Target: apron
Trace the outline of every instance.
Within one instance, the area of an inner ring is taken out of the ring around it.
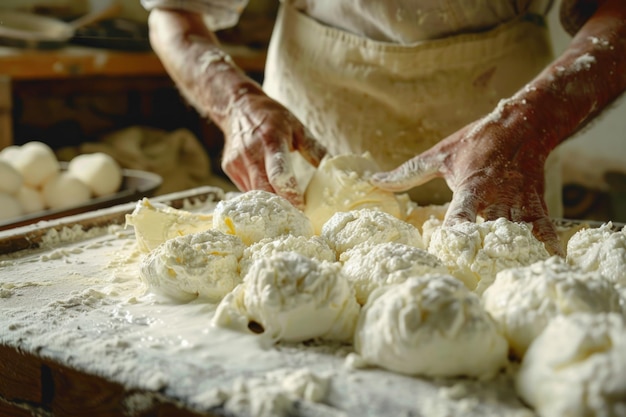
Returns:
[[[553,58],[547,29],[535,20],[522,17],[486,32],[458,35],[447,38],[407,45],[375,41],[324,25],[296,10],[287,0],[281,5],[268,51],[263,88],[267,94],[288,108],[328,150],[331,155],[369,152],[382,170],[390,170],[432,146],[460,128],[492,111],[500,99],[511,96],[541,71]],[[553,151],[546,162],[546,200],[552,217],[562,217],[560,166],[558,152]],[[435,179],[408,192],[419,205],[440,204],[450,201],[452,193],[443,179]]]

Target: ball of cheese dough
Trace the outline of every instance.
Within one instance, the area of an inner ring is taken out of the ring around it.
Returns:
[[[65,171],[55,175],[44,183],[42,189],[42,195],[46,206],[52,209],[61,209],[80,205],[88,202],[91,198],[91,193],[88,187],[81,181],[68,172]]]
[[[262,333],[277,341],[298,342],[317,338],[347,342],[352,339],[359,311],[359,307],[346,278],[342,275],[340,264],[335,262],[319,261],[294,252],[279,252],[267,257],[258,259],[251,266],[242,284],[224,298],[218,307],[212,323],[217,326]]]
[[[419,248],[424,248],[422,239],[419,230],[412,225],[403,221],[388,213],[373,209],[361,209],[335,213],[322,227],[321,236],[326,239],[339,257],[344,252],[357,245],[366,242],[371,244],[391,242],[402,243]]]
[[[418,277],[430,274],[448,274],[447,267],[433,255],[422,249],[396,242],[388,242],[376,244],[362,243],[341,254],[339,261],[343,263],[343,271],[355,289],[357,301],[362,305],[366,303],[369,296],[375,289],[385,286],[399,284],[412,277]]]
[[[216,205],[213,215],[213,227],[225,233],[240,237],[245,244],[250,245],[265,238],[272,238],[288,234],[308,237],[313,235],[313,228],[309,219],[286,199],[270,192],[259,190],[253,190],[238,195],[230,199],[222,200]]]
[[[568,263],[580,267],[583,271],[600,273],[612,282],[620,287],[626,287],[626,229],[617,232],[613,231],[613,227],[612,223],[607,223],[598,228],[591,228],[579,230],[567,242],[567,258]]]
[[[24,183],[34,188],[40,187],[54,176],[60,172],[60,165],[53,150],[45,143],[36,141],[32,141],[22,145],[20,150],[17,154],[15,159],[11,162],[14,166],[22,175]]]
[[[253,244],[245,249],[243,258],[240,263],[241,275],[245,276],[252,264],[258,259],[268,257],[279,252],[295,252],[307,257],[322,261],[335,262],[336,258],[335,253],[324,239],[318,236],[307,237],[303,236],[284,235],[276,238],[266,238]]]
[[[391,214],[402,219],[402,213],[400,204],[394,193],[373,186],[369,180],[369,176],[381,170],[368,152],[362,155],[348,154],[333,156],[327,156],[322,160],[310,181],[305,192],[305,214],[311,219],[316,233],[320,233],[325,222],[337,212],[341,212],[367,208],[377,209]]]
[[[23,180],[21,174],[7,161],[0,159],[0,192],[1,192],[13,195],[17,193],[22,185]]]
[[[70,160],[67,170],[80,180],[87,184],[94,196],[103,196],[114,193],[119,190],[122,183],[123,177],[122,169],[115,160],[110,155],[100,152],[94,153],[82,154],[75,157]]]
[[[444,226],[433,231],[430,240],[428,251],[436,256],[446,264],[453,275],[464,282],[468,288],[480,295],[492,284],[497,273],[505,269],[529,265],[535,262],[546,259],[550,256],[543,243],[536,239],[532,234],[530,226],[524,223],[516,223],[503,218],[492,221],[487,221],[480,223],[465,222],[449,227]]]
[[[623,317],[617,313],[605,314],[578,313],[573,315],[556,317],[533,343],[527,353],[516,376],[516,390],[523,400],[534,408],[540,417],[566,416],[571,417],[621,417],[626,415],[626,324]]]
[[[19,201],[25,213],[34,213],[40,211],[42,211],[46,208],[44,200],[41,192],[25,185],[23,185],[19,190],[16,195],[17,200]]]
[[[142,261],[140,269],[140,276],[154,293],[164,295],[176,300],[189,301],[198,297],[213,301],[217,301],[236,287],[241,281],[238,263],[242,256],[245,246],[238,237],[225,234],[214,229],[186,235],[168,240],[149,253]]]
[[[402,284],[376,290],[362,309],[355,334],[354,347],[365,362],[399,373],[432,377],[452,377],[456,376],[487,377],[495,375],[507,362],[508,345],[504,337],[500,334],[496,324],[482,307],[479,297],[467,289],[460,281],[449,275],[441,275],[408,279]]]
[[[20,151],[21,147],[17,145],[10,145],[0,150],[0,159],[2,159],[9,162],[15,159]]]
[[[0,220],[6,220],[17,217],[23,214],[23,210],[18,200],[14,196],[4,192],[0,192]]]
[[[485,308],[500,325],[513,353],[519,358],[523,357],[528,347],[539,335],[550,321],[558,315],[567,315],[579,312],[599,313],[621,311],[619,295],[610,282],[598,274],[586,273],[577,268],[567,264],[562,258],[555,256],[545,261],[541,261],[526,267],[508,269],[497,274],[496,281],[483,293],[483,303]]]

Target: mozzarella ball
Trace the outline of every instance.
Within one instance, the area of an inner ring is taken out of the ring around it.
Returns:
[[[153,292],[181,301],[189,301],[196,298],[201,298],[213,301],[218,301],[240,283],[239,263],[245,246],[238,237],[227,235],[214,229],[178,237],[168,240],[149,253],[143,260],[140,270],[140,276]]]
[[[247,332],[263,333],[274,341],[300,342],[316,338],[346,342],[352,340],[359,310],[354,294],[342,273],[340,264],[335,262],[319,261],[294,252],[279,252],[267,257],[258,259],[251,266],[241,285],[225,297],[219,305],[213,320],[214,325]]]
[[[10,145],[0,150],[0,159],[2,159],[9,162],[15,159],[19,153],[21,149],[21,147],[17,145]]]
[[[23,210],[17,199],[13,196],[4,192],[0,192],[0,220],[5,220],[17,217],[23,214]]]
[[[397,242],[420,248],[424,248],[420,232],[416,227],[386,212],[372,209],[360,209],[347,212],[336,212],[322,227],[321,236],[326,239],[339,257],[344,252],[362,243],[374,244],[378,243]]]
[[[23,185],[19,190],[16,195],[16,197],[20,203],[25,213],[33,213],[44,210],[46,207],[43,197],[42,193],[39,191],[30,187]]]
[[[21,173],[24,183],[34,188],[40,187],[55,175],[60,172],[60,165],[52,149],[44,143],[33,141],[22,145],[20,150],[16,157],[12,162],[13,166]]]
[[[67,170],[90,187],[89,188],[94,196],[103,196],[114,193],[119,190],[122,183],[123,177],[122,169],[115,160],[110,155],[101,152],[82,154],[75,157],[69,162]]]
[[[504,270],[498,274],[495,281],[483,294],[483,306],[499,324],[510,345],[512,352],[519,358],[523,357],[528,347],[539,335],[553,318],[559,315],[567,315],[579,312],[599,313],[621,311],[619,294],[610,282],[600,275],[584,272],[578,268],[567,264],[562,258],[555,256],[545,261],[540,261],[529,266]]]
[[[91,193],[88,186],[68,172],[61,172],[44,183],[42,190],[42,194],[47,207],[54,209],[61,209],[80,205],[88,202],[91,198]]]
[[[500,333],[496,324],[482,307],[479,297],[467,289],[460,281],[449,275],[440,275],[415,278],[410,278],[401,284],[376,290],[362,309],[355,334],[354,345],[356,351],[365,362],[399,373],[432,377],[491,377],[506,365],[508,348],[506,340]]]
[[[23,180],[21,174],[7,161],[0,159],[0,192],[1,192],[13,195],[16,194],[22,185]]]
[[[522,362],[516,377],[516,390],[523,400],[533,408],[540,417],[566,416],[571,417],[621,417],[626,415],[626,324],[623,317],[617,313],[601,314],[578,313],[573,315],[556,317],[532,344]]]
[[[213,227],[225,233],[238,236],[247,246],[266,238],[272,238],[288,234],[308,237],[313,235],[313,228],[309,219],[286,199],[273,193],[260,190],[253,190],[238,195],[230,199],[220,201],[216,206],[213,217]]]

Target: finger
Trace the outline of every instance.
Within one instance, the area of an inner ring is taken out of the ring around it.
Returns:
[[[390,191],[405,191],[414,187],[420,185],[440,176],[440,170],[443,164],[443,157],[435,155],[422,154],[409,160],[393,170],[385,172],[374,173],[371,178],[371,182],[378,187]]]
[[[510,210],[507,204],[498,203],[497,204],[493,204],[482,211],[481,213],[485,220],[495,220],[502,217],[506,218],[510,220],[515,221],[514,219],[510,218]]]
[[[287,147],[281,144],[275,146],[266,148],[265,161],[267,175],[268,181],[275,193],[285,198],[298,208],[304,208],[304,196],[300,193],[297,180],[293,168],[289,151]]]
[[[536,238],[544,243],[548,252],[552,255],[556,255],[564,257],[565,255],[562,243],[559,238],[555,224],[551,220],[547,215],[532,222],[533,227],[532,231]]]
[[[465,222],[475,222],[477,212],[481,198],[471,191],[466,191],[460,190],[455,192],[446,213],[444,220],[444,226],[448,227]]]
[[[249,178],[245,169],[234,168],[233,165],[225,161],[222,161],[222,169],[237,188],[241,191],[247,191],[251,189]]]
[[[308,130],[303,130],[302,132],[295,135],[295,149],[299,151],[306,161],[316,167],[319,166],[321,161],[327,153],[327,149],[320,142],[316,140]]]

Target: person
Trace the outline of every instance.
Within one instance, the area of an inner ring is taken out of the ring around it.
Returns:
[[[150,43],[181,92],[200,114],[214,121],[224,134],[223,170],[240,190],[263,189],[282,195],[298,206],[304,204],[297,163],[302,160],[315,167],[326,154],[370,152],[382,169],[371,178],[378,187],[398,192],[410,190],[412,198],[420,204],[450,203],[443,224],[474,221],[478,215],[488,220],[501,217],[532,223],[534,233],[552,253],[562,254],[555,226],[549,218],[561,215],[558,145],[588,124],[626,90],[626,3],[622,0],[561,0],[560,17],[564,27],[573,37],[567,49],[555,59],[544,19],[553,2],[546,0],[475,1],[397,0],[282,0],[268,49],[263,87],[246,75],[223,50],[214,31],[234,25],[248,0],[141,0],[149,12]]]

